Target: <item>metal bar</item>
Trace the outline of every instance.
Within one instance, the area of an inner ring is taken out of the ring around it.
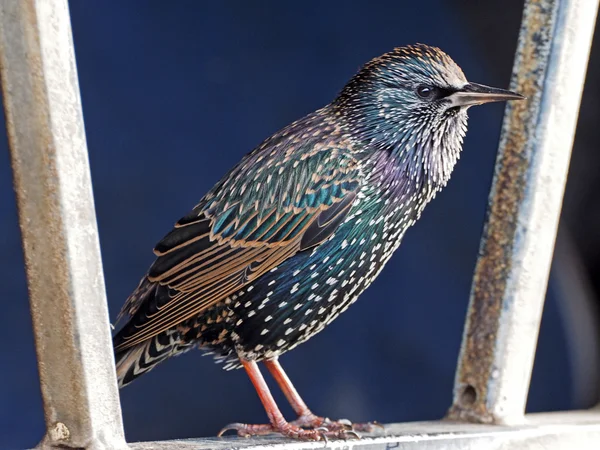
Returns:
[[[506,110],[486,224],[476,267],[454,391],[454,401],[449,413],[449,418],[491,423],[517,423],[522,421],[524,412],[551,260],[581,96],[599,0],[526,0],[511,87],[529,98],[527,102],[511,102]]]
[[[446,421],[409,423],[386,425],[385,430],[364,436],[359,440],[333,441],[328,443],[292,441],[281,437],[256,437],[249,439],[231,437],[225,438],[191,439],[154,442],[132,443],[131,448],[137,450],[226,450],[230,449],[249,450],[291,450],[316,449],[320,450],[333,449],[374,450],[479,450],[483,449],[556,450],[597,450],[600,439],[600,414],[586,411],[574,411],[566,413],[534,414],[528,416],[527,424],[513,427],[499,427],[491,425],[459,424]]]
[[[0,5],[0,59],[3,95],[26,266],[47,432],[41,445],[93,449],[126,449],[116,380],[95,213],[67,0],[1,0]]]

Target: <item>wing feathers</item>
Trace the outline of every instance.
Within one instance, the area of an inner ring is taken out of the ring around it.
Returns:
[[[128,313],[135,313],[119,340],[117,348],[122,351],[181,323],[240,290],[244,287],[298,252],[318,245],[334,233],[351,208],[361,183],[359,166],[352,156],[337,149],[321,148],[307,153],[286,154],[282,161],[261,164],[244,161],[213,189],[191,213],[179,220],[174,229],[157,244],[155,251],[157,258],[148,272],[147,279],[126,303]],[[169,295],[161,295],[159,299],[140,295],[143,284],[145,292],[151,292],[147,284],[165,286]]]

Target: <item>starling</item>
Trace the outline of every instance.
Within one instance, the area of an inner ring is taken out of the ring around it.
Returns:
[[[154,248],[156,259],[119,314],[130,318],[113,339],[119,385],[124,386],[168,358],[196,347],[214,355],[228,369],[245,368],[266,410],[270,425],[231,424],[225,427],[245,436],[277,432],[289,437],[310,440],[357,435],[348,420],[333,421],[313,414],[302,400],[278,362],[278,357],[317,334],[348,308],[374,280],[400,244],[406,230],[417,221],[426,205],[447,183],[459,157],[467,125],[467,109],[473,105],[524,98],[513,92],[468,82],[459,66],[440,49],[420,44],[398,48],[370,61],[348,82],[333,102],[291,124],[269,137],[231,169]],[[256,363],[263,361],[299,417],[288,423],[280,412]]]

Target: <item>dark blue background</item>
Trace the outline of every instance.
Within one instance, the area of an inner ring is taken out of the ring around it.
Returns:
[[[456,60],[470,80],[506,88],[518,32],[519,1],[503,42],[491,54],[479,44],[460,3],[429,0],[417,2],[388,1],[368,2],[233,2],[154,1],[142,2],[70,2],[111,320],[153,259],[152,246],[240,157],[277,129],[330,101],[364,62],[396,46],[419,41],[440,46]],[[408,233],[399,252],[360,301],[321,334],[280,360],[314,412],[360,421],[375,419],[384,422],[441,418],[449,406],[455,366],[492,173],[503,110],[500,104],[471,109],[470,127],[461,160],[450,183]],[[122,391],[122,407],[128,440],[145,440],[214,435],[222,425],[232,421],[263,422],[267,419],[249,381],[242,371],[226,372],[196,351],[168,362]],[[7,147],[5,136],[0,143],[0,281],[2,288],[0,335],[0,449],[35,446],[44,430],[22,255]],[[545,314],[529,406],[530,411],[573,408],[566,348],[554,296],[550,295]]]

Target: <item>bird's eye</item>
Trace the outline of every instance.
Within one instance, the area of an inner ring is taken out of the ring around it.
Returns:
[[[420,85],[417,89],[416,91],[419,97],[420,97],[424,99],[430,99],[434,97],[435,96],[436,88],[435,88],[431,86],[424,85]]]

